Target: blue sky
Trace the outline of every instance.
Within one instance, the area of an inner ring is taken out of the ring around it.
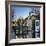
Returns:
[[[37,9],[39,12],[39,8],[38,7],[20,7],[12,6],[12,9],[14,13],[14,18],[13,19],[21,18],[19,17],[22,16],[20,17],[24,19],[28,16],[29,16],[29,12],[31,12],[32,10],[32,8],[33,8]],[[33,9],[34,12],[36,10]]]
[[[29,14],[29,13],[32,9],[29,7],[12,7],[12,8],[14,11],[14,18],[19,18],[20,16],[24,18],[25,18],[30,15]]]

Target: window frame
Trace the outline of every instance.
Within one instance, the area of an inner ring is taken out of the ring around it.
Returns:
[[[31,44],[38,44],[43,43],[41,44],[45,43],[45,3],[43,2],[33,2],[21,1],[5,1],[5,4],[6,8],[5,6],[6,10],[6,33],[5,42],[5,46],[12,45],[18,45]],[[44,29],[43,36],[43,41],[38,41],[40,42],[36,41],[38,42],[33,42],[21,43],[12,43],[8,44],[8,4],[11,3],[15,3],[16,2],[29,4],[37,4],[41,5],[39,4],[43,5],[43,16],[44,14],[43,19],[43,31]]]

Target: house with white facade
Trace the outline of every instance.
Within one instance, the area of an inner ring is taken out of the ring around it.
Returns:
[[[37,20],[38,14],[29,12],[29,16],[25,19],[25,22],[28,27],[28,33],[29,37],[32,37],[32,32],[36,30],[35,29],[34,25],[35,27],[35,21],[33,26],[33,22],[32,24],[33,21]],[[32,29],[33,27],[34,27],[34,29]],[[34,32],[34,33],[35,33],[35,32]]]

